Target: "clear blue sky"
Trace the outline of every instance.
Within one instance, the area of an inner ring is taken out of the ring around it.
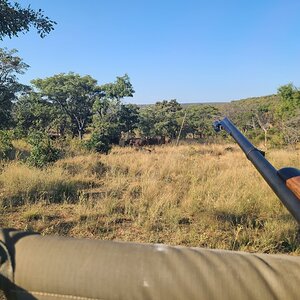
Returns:
[[[152,103],[158,100],[175,98],[180,102],[205,102],[222,101],[276,93],[277,88],[284,83],[293,82],[296,86],[300,85],[300,17],[300,0],[197,0],[64,0],[20,0],[21,5],[31,4],[32,8],[42,8],[47,15],[58,23],[53,32],[43,39],[39,38],[34,30],[18,38],[6,39],[1,42],[1,47],[18,48],[20,56],[32,67],[19,79],[26,84],[32,79],[48,77],[58,73],[73,71],[82,75],[89,74],[98,80],[99,84],[114,81],[116,77],[128,73],[136,92],[133,98],[126,101],[134,103]]]

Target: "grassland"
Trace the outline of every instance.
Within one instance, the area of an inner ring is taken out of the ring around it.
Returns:
[[[300,253],[299,227],[244,155],[235,145],[196,145],[187,145],[158,147],[151,151],[139,151],[129,148],[116,148],[108,155],[84,154],[63,159],[44,170],[33,169],[18,161],[2,164],[0,176],[0,226],[38,231],[42,234],[56,234],[97,239],[104,239],[191,246],[270,253],[288,253],[296,255]],[[291,166],[300,168],[300,149],[270,150],[266,156],[276,167]]]

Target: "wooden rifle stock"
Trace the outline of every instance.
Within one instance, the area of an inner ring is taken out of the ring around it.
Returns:
[[[278,173],[279,175],[286,184],[287,187],[294,193],[296,197],[300,200],[300,170],[293,168],[283,168],[278,171]]]
[[[287,187],[296,195],[299,200],[300,198],[300,176],[298,176],[293,178],[292,178],[288,180],[287,180],[286,184],[287,182]]]

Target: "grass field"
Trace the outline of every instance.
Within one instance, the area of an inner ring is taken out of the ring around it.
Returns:
[[[0,226],[38,231],[42,234],[56,234],[97,239],[103,239],[215,248],[255,252],[300,254],[300,243],[298,226],[267,185],[236,145],[187,145],[158,147],[151,151],[117,147],[108,155],[88,154],[62,159],[46,170],[38,170],[16,161],[1,166],[0,188],[1,213]],[[300,150],[271,150],[266,157],[278,168],[285,166],[292,166],[300,168]]]

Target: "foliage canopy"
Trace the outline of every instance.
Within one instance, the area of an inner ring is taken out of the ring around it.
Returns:
[[[56,22],[51,20],[45,15],[41,9],[34,10],[29,6],[26,8],[21,7],[20,3],[11,3],[11,1],[5,0],[0,0],[0,41],[7,35],[10,39],[14,36],[18,36],[19,33],[24,33],[29,31],[31,27],[35,27],[39,35],[43,38],[54,29]]]
[[[77,130],[79,138],[81,139],[84,133],[86,127],[91,117],[93,104],[97,97],[100,95],[101,91],[97,85],[97,81],[90,76],[84,76],[82,77],[78,74],[70,73],[66,74],[62,73],[48,78],[32,80],[32,84],[38,89],[42,96],[46,97],[47,101],[52,103],[59,107],[70,119]]]
[[[23,60],[17,55],[17,50],[8,50],[5,48],[0,48],[0,128],[5,129],[9,127],[12,122],[12,118],[11,114],[13,102],[16,98],[18,93],[28,90],[28,87],[19,83],[18,81],[17,74],[23,74],[27,70],[29,66],[23,62]]]

